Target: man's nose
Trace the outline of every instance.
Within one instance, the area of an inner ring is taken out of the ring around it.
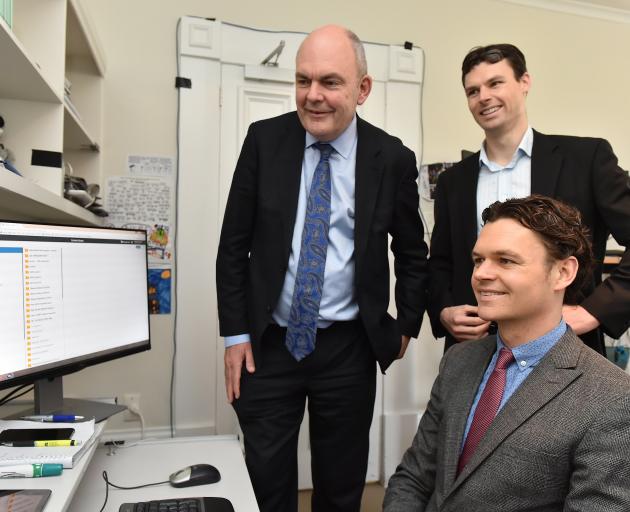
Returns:
[[[482,86],[479,90],[479,99],[481,102],[485,102],[489,100],[491,96],[489,88]]]
[[[475,265],[472,276],[474,280],[480,281],[487,280],[493,280],[496,276],[492,262],[486,260],[482,262]]]
[[[308,101],[313,102],[321,101],[322,97],[320,85],[316,81],[312,81],[310,85],[307,92],[307,96],[306,96]]]

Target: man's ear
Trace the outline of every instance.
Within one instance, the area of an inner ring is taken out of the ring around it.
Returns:
[[[359,88],[360,90],[359,95],[357,99],[357,105],[361,105],[365,102],[369,95],[371,91],[373,81],[371,76],[366,74],[362,78],[359,84]]]
[[[525,72],[521,77],[519,80],[524,95],[527,96],[532,84],[532,80],[531,77],[528,72]]]
[[[575,279],[579,265],[577,259],[573,256],[572,256],[563,260],[558,260],[555,264],[556,268],[555,277],[554,290],[558,291],[565,290]]]

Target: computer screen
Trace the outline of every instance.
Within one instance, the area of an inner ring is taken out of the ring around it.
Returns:
[[[147,285],[147,244],[145,231],[113,228],[68,226],[15,222],[0,222],[0,385],[0,389],[31,382],[35,384],[35,414],[61,412],[64,407],[72,408],[72,413],[77,414],[78,402],[62,404],[61,376],[101,362],[149,349],[150,345]]]

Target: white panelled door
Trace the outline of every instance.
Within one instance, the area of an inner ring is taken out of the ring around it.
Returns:
[[[181,91],[188,99],[180,101],[180,213],[180,229],[179,266],[187,265],[178,278],[178,302],[181,306],[195,303],[199,280],[207,282],[215,295],[214,261],[196,259],[193,255],[205,241],[200,239],[199,226],[210,226],[207,242],[215,259],[220,227],[235,166],[249,123],[295,110],[294,77],[295,54],[306,34],[291,32],[273,32],[250,29],[219,22],[186,17],[181,20],[180,74],[186,77],[186,72],[197,70],[190,91]],[[371,74],[375,80],[372,94],[359,112],[364,119],[398,136],[418,154],[420,143],[420,87],[422,63],[422,53],[376,44],[365,44]],[[214,313],[212,332],[207,319],[192,316],[181,310],[178,332],[216,346],[216,353],[211,357],[216,375],[211,402],[215,403],[214,423],[217,433],[236,433],[238,428],[233,410],[225,399],[223,357],[223,344],[218,334],[218,324]],[[379,480],[381,464],[381,423],[383,411],[383,378],[379,375],[373,424],[371,430],[371,446],[367,480]],[[193,194],[200,175],[216,186],[217,209],[207,209],[207,218],[200,219],[195,215],[187,215],[181,205],[189,203],[186,194]],[[188,399],[199,384],[191,377],[190,368],[177,364],[177,417],[187,416],[187,408],[195,407]],[[307,411],[299,439],[299,488],[311,488]],[[284,40],[284,48],[275,67],[259,63]],[[401,60],[402,77],[391,80],[391,60]],[[189,136],[197,142],[196,146],[182,142]],[[218,105],[207,105],[209,97],[218,99]],[[189,98],[205,96],[198,105]],[[199,128],[208,131],[200,137]],[[186,232],[189,223],[196,227]]]

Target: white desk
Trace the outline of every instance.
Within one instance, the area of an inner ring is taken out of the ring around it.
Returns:
[[[65,469],[60,476],[37,478],[29,478],[3,479],[1,485],[1,489],[51,489],[52,493],[45,507],[45,512],[65,512],[83,477],[97,448],[98,441],[107,422],[105,421],[95,425],[95,434],[97,440],[86,452],[74,466],[72,469]]]
[[[69,512],[83,512],[100,509],[105,497],[105,484],[101,473],[106,469],[110,482],[123,486],[131,486],[167,480],[170,474],[189,465],[201,463],[213,464],[220,472],[222,477],[219,483],[183,488],[174,488],[167,484],[135,490],[121,490],[110,487],[108,501],[104,512],[117,512],[121,503],[144,501],[155,499],[181,497],[221,496],[230,499],[236,512],[259,512],[238,439],[233,436],[203,436],[135,442],[131,442],[129,447],[116,449],[115,455],[108,455],[109,447],[99,446],[72,501]],[[46,506],[46,511],[56,512],[61,509]]]

